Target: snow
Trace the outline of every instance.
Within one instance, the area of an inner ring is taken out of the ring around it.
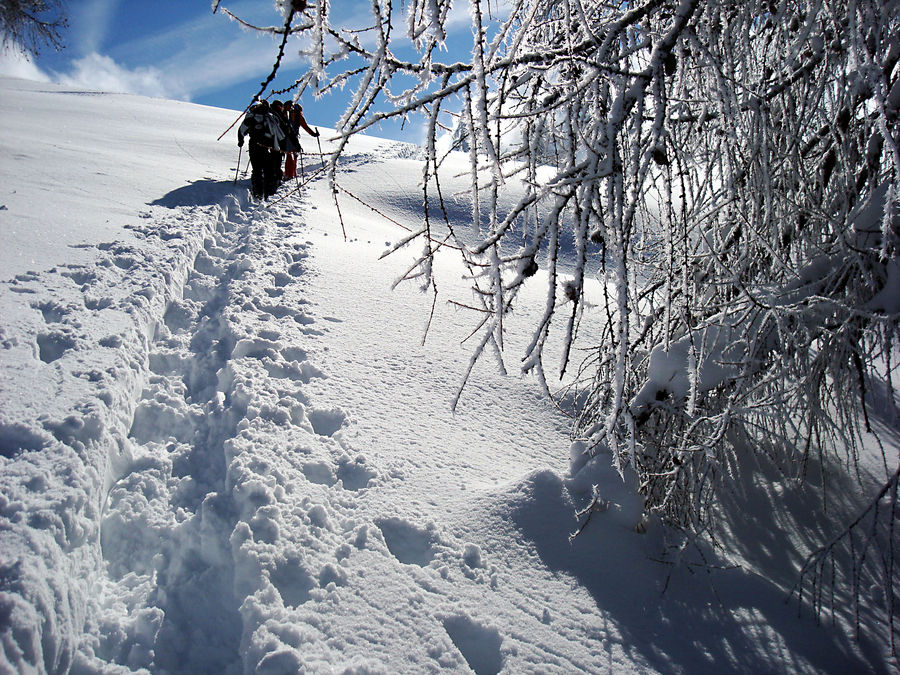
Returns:
[[[366,203],[339,197],[347,242],[325,178],[265,208],[249,201],[246,176],[235,185],[235,132],[216,142],[237,112],[134,96],[75,91],[52,84],[1,78],[0,109],[4,128],[0,185],[0,347],[0,671],[96,673],[497,672],[878,672],[893,667],[878,636],[852,641],[846,617],[820,625],[785,601],[798,551],[759,552],[766,513],[745,512],[742,567],[707,550],[710,566],[662,564],[666,532],[657,522],[641,520],[641,500],[603,454],[587,460],[568,436],[570,420],[545,399],[536,380],[505,374],[490,360],[479,361],[454,413],[450,408],[468,364],[473,317],[444,301],[469,297],[463,270],[450,253],[437,257],[439,300],[423,344],[432,298],[409,283],[390,289],[410,265],[412,253],[379,256],[407,233],[366,205],[413,229],[419,224],[421,166],[406,148],[376,139],[355,139],[340,166],[338,183]],[[509,324],[508,355],[523,353],[531,326],[543,313],[542,289],[525,287]],[[595,489],[602,499],[581,536],[568,540]],[[316,156],[305,156],[307,175],[318,165]],[[765,547],[793,545],[772,535]]]

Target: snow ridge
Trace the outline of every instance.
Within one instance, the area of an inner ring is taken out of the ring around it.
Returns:
[[[96,544],[107,489],[134,461],[127,436],[146,371],[152,334],[170,299],[176,296],[206,233],[231,206],[197,207],[192,228],[183,227],[187,214],[179,211],[157,222],[145,211],[142,223],[130,226],[138,237],[146,239],[140,247],[118,242],[98,244],[95,264],[66,264],[42,273],[24,273],[3,284],[3,314],[15,318],[0,329],[0,366],[5,374],[0,417],[0,442],[5,469],[0,512],[7,524],[0,533],[0,606],[10,615],[15,642],[4,646],[8,660],[26,670],[25,664],[43,664],[50,672],[68,670],[102,564]],[[34,419],[34,411],[50,410]],[[53,397],[55,406],[41,405]]]

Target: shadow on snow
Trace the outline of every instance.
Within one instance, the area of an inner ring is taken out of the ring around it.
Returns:
[[[213,205],[220,203],[229,195],[239,188],[247,188],[249,180],[241,180],[237,184],[232,180],[215,180],[206,178],[191,182],[187,185],[174,189],[165,195],[149,203],[150,206],[160,206],[168,208]]]
[[[576,507],[563,481],[550,471],[540,471],[519,485],[509,520],[533,546],[551,573],[571,576],[592,596],[599,610],[614,621],[621,636],[623,650],[663,672],[765,672],[775,663],[783,664],[785,673],[810,665],[824,672],[837,668],[846,672],[876,672],[880,666],[876,656],[868,664],[845,642],[841,633],[816,625],[810,617],[799,618],[786,603],[786,595],[779,587],[758,575],[742,569],[714,569],[716,555],[705,552],[711,567],[684,565],[674,567],[652,560],[659,557],[663,548],[658,526],[643,536],[603,518],[606,514],[597,513],[584,532],[570,543],[569,535],[576,527],[573,517]],[[635,555],[635,547],[642,550],[643,555]]]

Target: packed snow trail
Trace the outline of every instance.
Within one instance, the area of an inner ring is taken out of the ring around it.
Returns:
[[[661,576],[649,560],[658,542],[632,531],[640,511],[624,489],[615,501],[622,507],[610,535],[633,543],[594,541],[631,559],[635,545],[645,559],[584,563],[589,557],[564,553],[574,505],[554,471],[519,468],[522,459],[546,452],[549,405],[542,408],[538,392],[528,394],[498,436],[510,443],[499,447],[483,433],[500,409],[446,412],[463,355],[410,349],[416,335],[390,328],[418,324],[415,298],[399,296],[381,340],[369,324],[388,307],[366,307],[376,294],[359,292],[379,275],[357,253],[347,265],[348,247],[378,249],[358,241],[348,244],[304,224],[303,210],[288,202],[275,209],[229,210],[197,255],[180,297],[169,304],[149,351],[150,372],[129,433],[132,461],[112,485],[102,521],[101,539],[110,579],[93,657],[163,672],[294,672],[347,667],[376,672],[416,672],[470,668],[478,673],[619,670],[634,662],[665,670],[676,653],[677,632],[648,641],[641,635],[655,623]],[[522,400],[522,381],[491,377],[487,368],[471,396],[507,403]],[[712,644],[681,666],[727,664],[732,657]],[[688,611],[697,629],[713,631],[721,617]],[[617,615],[619,621],[597,623],[590,596]],[[523,567],[520,561],[536,554],[549,562],[549,569]],[[592,582],[589,567],[605,570],[603,584]],[[566,440],[560,424],[556,453],[564,457]],[[456,367],[434,368],[437,354]],[[508,447],[533,448],[525,456],[510,452]],[[646,590],[630,587],[636,571]],[[623,621],[629,604],[637,626]],[[581,580],[559,582],[558,573]],[[368,412],[355,422],[356,409]],[[586,537],[575,550],[593,543]]]
[[[408,253],[377,259],[403,232],[361,203],[341,201],[347,243],[325,180],[268,207],[248,202],[246,181],[232,187],[233,168],[222,158],[222,175],[164,189],[127,216],[115,216],[98,196],[94,218],[119,218],[118,234],[78,244],[71,255],[0,282],[2,397],[0,411],[0,671],[92,673],[496,672],[843,672],[884,670],[883,646],[848,642],[842,633],[796,617],[796,607],[784,604],[784,588],[708,554],[712,566],[660,564],[664,530],[655,522],[641,522],[641,502],[601,455],[570,477],[568,422],[542,395],[534,381],[503,375],[489,359],[479,364],[455,414],[449,409],[469,357],[463,342],[472,322],[443,300],[465,298],[468,282],[452,256],[438,257],[440,298],[428,338],[421,341],[432,298],[408,284],[389,290],[409,264]],[[420,165],[391,144],[360,138],[343,163],[339,179],[349,190],[398,222],[418,223]],[[567,538],[593,485],[602,489],[607,507],[573,543]],[[508,326],[530,325],[542,305],[540,289],[526,290]],[[94,103],[92,98],[42,92],[62,117]],[[214,130],[230,113],[197,110]],[[141,112],[140,97],[110,97],[125,109]],[[179,166],[180,141],[158,160]],[[40,186],[44,161],[38,154],[29,180]],[[523,332],[512,331],[507,350],[516,355]],[[110,151],[128,147],[129,137],[112,138]],[[173,111],[170,131],[177,140],[179,117]]]
[[[202,244],[203,233],[182,226],[177,215],[166,222],[151,224],[156,236],[142,245],[114,242],[82,246],[94,251],[94,264],[65,264],[43,272],[25,272],[4,285],[3,314],[11,319],[3,323],[3,416],[0,432],[3,458],[9,462],[0,505],[3,516],[3,588],[8,592],[16,638],[8,657],[62,672],[70,665],[97,570],[103,569],[99,556],[99,516],[106,490],[115,475],[133,462],[125,438],[135,407],[133,392],[140,390],[149,342],[158,318],[183,280],[179,277]],[[219,207],[204,210],[212,222]],[[146,225],[131,225],[139,238]]]

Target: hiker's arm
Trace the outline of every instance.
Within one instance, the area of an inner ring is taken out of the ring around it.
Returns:
[[[246,118],[239,127],[237,132],[238,142],[238,146],[242,147],[244,142],[244,138],[248,130],[249,130]]]
[[[306,132],[312,136],[319,136],[319,132],[315,130],[311,129],[311,128],[306,121],[301,112],[298,119],[299,123],[303,128]]]

